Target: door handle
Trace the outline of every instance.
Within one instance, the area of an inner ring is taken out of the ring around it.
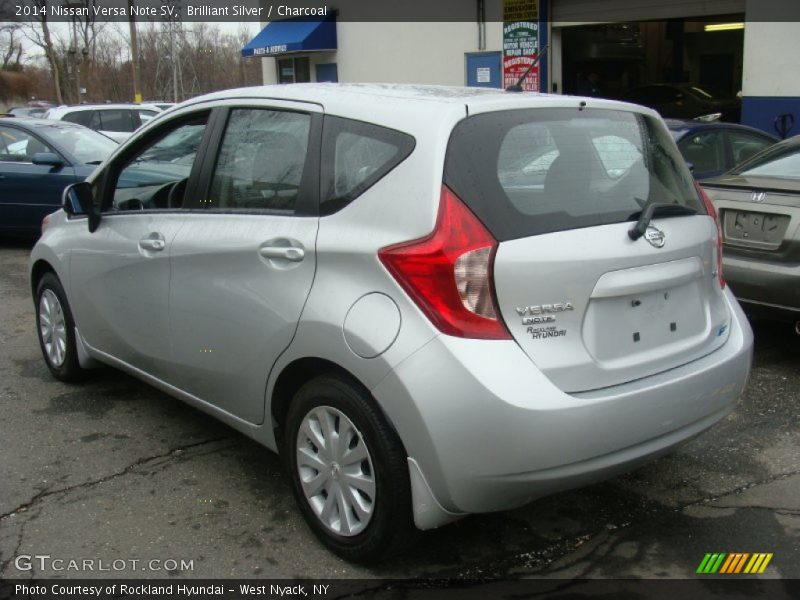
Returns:
[[[283,259],[298,263],[304,259],[305,253],[302,248],[294,247],[263,247],[259,249],[260,255],[265,258],[272,259]]]
[[[157,252],[165,249],[166,243],[164,239],[159,237],[147,237],[139,240],[139,247],[144,250],[153,251]]]

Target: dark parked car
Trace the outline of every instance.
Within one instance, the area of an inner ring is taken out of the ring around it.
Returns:
[[[32,234],[38,232],[43,218],[61,206],[61,199],[63,188],[74,182],[82,180],[117,147],[117,143],[105,136],[80,125],[67,122],[41,119],[5,118],[0,121],[0,233]]]
[[[656,84],[642,86],[630,89],[621,98],[626,101],[647,106],[656,110],[665,118],[671,118],[692,119],[702,117],[712,120],[718,118],[724,121],[739,122],[741,113],[741,101],[736,98],[722,98],[707,90],[697,85],[686,83]]]
[[[779,142],[727,174],[704,182],[703,186],[720,215],[720,224],[723,230],[724,250],[723,270],[725,278],[743,305],[752,313],[788,321],[794,324],[795,330],[800,334],[800,197],[800,136]]]
[[[671,134],[684,158],[693,168],[693,175],[698,180],[702,180],[720,175],[739,165],[777,142],[777,138],[758,129],[731,123],[668,119],[666,121]]]

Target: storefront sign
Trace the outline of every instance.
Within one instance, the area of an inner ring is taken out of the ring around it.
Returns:
[[[503,5],[503,21],[506,23],[518,21],[538,21],[539,15],[539,4],[538,0],[504,0]]]
[[[503,9],[504,20],[503,33],[503,88],[514,85],[534,61],[539,51],[539,0],[504,0]],[[522,87],[526,91],[539,91],[539,64],[531,70]]]

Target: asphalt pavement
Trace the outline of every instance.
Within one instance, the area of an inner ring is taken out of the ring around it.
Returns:
[[[784,326],[756,322],[756,353],[750,382],[738,408],[724,421],[669,456],[612,481],[546,498],[514,511],[470,517],[423,535],[411,553],[374,568],[357,567],[333,556],[317,542],[300,517],[277,456],[202,413],[113,369],[101,369],[86,383],[71,386],[54,380],[45,366],[36,340],[34,313],[26,267],[30,245],[0,241],[0,577],[302,577],[306,578],[507,577],[693,577],[706,552],[766,552],[774,555],[762,577],[800,578],[800,337]],[[72,570],[87,559],[95,570]]]

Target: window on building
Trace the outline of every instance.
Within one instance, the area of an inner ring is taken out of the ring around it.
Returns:
[[[310,63],[308,57],[300,57],[296,58],[286,58],[277,60],[278,68],[278,81],[280,84],[301,83],[310,82]]]

